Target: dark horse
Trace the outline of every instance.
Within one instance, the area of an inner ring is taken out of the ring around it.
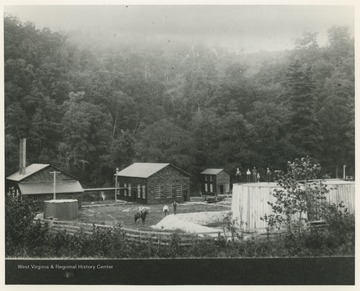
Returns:
[[[136,224],[137,220],[141,218],[142,220],[143,225],[145,222],[145,218],[146,220],[147,215],[149,215],[149,214],[148,210],[144,210],[142,213],[138,212],[134,215],[134,220]]]

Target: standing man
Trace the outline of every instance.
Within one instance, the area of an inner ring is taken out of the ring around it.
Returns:
[[[164,215],[165,216],[169,213],[169,209],[167,205],[164,205],[163,209]]]
[[[174,215],[176,215],[176,211],[178,203],[174,200],[175,201],[171,204],[173,205],[173,209]]]
[[[239,168],[237,168],[236,173],[237,182],[239,183],[240,181],[241,176],[241,172],[240,172]]]
[[[257,182],[260,182],[260,173],[257,173]]]
[[[271,171],[269,167],[267,167],[266,176],[267,174],[267,182],[270,182],[271,180]]]
[[[253,178],[253,182],[256,182],[257,180],[257,171],[255,166],[252,171]]]
[[[251,174],[250,170],[248,169],[246,173],[247,177],[247,183],[251,182],[250,181],[250,178]]]

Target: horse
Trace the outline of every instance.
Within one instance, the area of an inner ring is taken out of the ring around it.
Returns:
[[[148,210],[144,210],[142,213],[138,212],[134,215],[134,220],[136,224],[137,220],[141,218],[142,220],[143,225],[145,222],[146,216],[150,214],[149,213]]]

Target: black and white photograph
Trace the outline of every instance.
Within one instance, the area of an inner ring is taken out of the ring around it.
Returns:
[[[170,3],[90,3],[73,4],[51,1],[47,4],[29,4],[7,1],[3,4],[4,132],[4,228],[5,284],[148,285],[355,285],[355,50],[356,4],[345,1],[327,4],[275,3]]]

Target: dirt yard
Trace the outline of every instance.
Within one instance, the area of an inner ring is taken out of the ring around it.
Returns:
[[[107,205],[88,205],[81,208],[79,215],[78,221],[81,222],[102,224],[111,225],[116,225],[119,223],[125,228],[153,231],[165,230],[169,231],[169,227],[155,229],[151,227],[159,223],[164,217],[164,215],[162,211],[163,205],[141,205],[149,210],[149,215],[146,219],[146,223],[143,225],[140,219],[135,225],[134,220],[134,215],[138,210],[140,205],[133,203],[125,203],[127,204]],[[231,207],[229,204],[211,204],[196,202],[187,202],[178,205],[177,210],[177,216],[182,221],[200,223],[198,224],[206,225],[207,218],[210,214],[200,216],[195,214],[190,214],[190,213],[211,212],[229,212]],[[168,204],[171,216],[173,213],[173,209]],[[218,218],[218,214],[214,213],[214,216]],[[208,223],[214,223],[213,219]],[[190,215],[183,215],[188,213]],[[200,222],[199,217],[201,217]]]

